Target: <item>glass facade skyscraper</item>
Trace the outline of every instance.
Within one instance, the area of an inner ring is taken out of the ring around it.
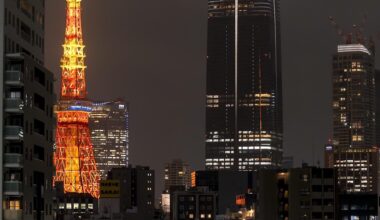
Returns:
[[[281,166],[282,156],[282,139],[283,135],[282,114],[282,87],[281,64],[280,15],[279,0],[208,0],[208,37],[206,115],[206,169],[255,170],[261,168],[273,168]]]
[[[106,102],[92,102],[92,111],[90,115],[89,125],[91,132],[91,138],[94,149],[94,154],[98,169],[100,172],[102,180],[106,178],[108,171],[115,167],[123,167],[128,165],[129,130],[128,127],[128,105],[125,101],[119,100],[118,101]]]

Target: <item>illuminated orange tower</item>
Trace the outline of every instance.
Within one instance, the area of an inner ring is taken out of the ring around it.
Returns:
[[[81,0],[66,0],[67,2],[65,41],[63,48],[63,56],[61,62],[62,73],[60,99],[56,109],[57,118],[56,147],[54,155],[54,161],[56,168],[56,174],[54,178],[54,184],[62,181],[65,193],[87,193],[94,197],[99,198],[99,186],[100,176],[96,167],[96,163],[94,158],[93,147],[90,140],[90,133],[88,124],[89,114],[91,110],[89,103],[86,99],[86,88],[85,71],[86,67],[84,63],[85,57],[81,21]]]

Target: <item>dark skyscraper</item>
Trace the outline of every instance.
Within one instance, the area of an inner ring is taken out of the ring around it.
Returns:
[[[377,192],[378,149],[375,146],[376,142],[375,123],[375,81],[374,52],[362,44],[340,44],[333,58],[333,133],[334,155],[334,165],[337,169],[338,183],[342,192]]]
[[[380,99],[378,102],[376,99],[376,108],[375,106],[376,111],[375,112],[376,118],[375,122],[376,121],[375,127],[376,133],[376,143],[377,147],[380,147]],[[380,70],[376,70],[375,73],[375,97],[378,98],[380,97]]]
[[[206,112],[206,169],[215,169],[251,170],[261,168],[280,167],[282,159],[282,138],[283,134],[282,117],[282,91],[281,66],[280,17],[278,0],[209,0],[208,37],[207,83]]]

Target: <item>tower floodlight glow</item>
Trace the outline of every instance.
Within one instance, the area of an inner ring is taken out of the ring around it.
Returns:
[[[65,42],[63,45],[63,56],[61,60],[61,70],[62,68],[60,100],[56,108],[57,119],[56,142],[56,149],[54,153],[54,163],[56,167],[56,173],[53,180],[54,184],[62,181],[65,193],[87,193],[96,198],[99,198],[99,186],[100,176],[97,169],[90,137],[90,131],[88,125],[89,115],[91,110],[89,102],[86,101],[86,88],[85,71],[86,67],[84,63],[85,59],[81,20],[81,0],[67,0]]]

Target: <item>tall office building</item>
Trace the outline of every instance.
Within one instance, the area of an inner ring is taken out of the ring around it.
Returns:
[[[89,123],[91,134],[91,138],[94,149],[95,160],[102,179],[106,179],[108,171],[115,167],[123,167],[128,165],[129,130],[128,121],[128,104],[122,100],[107,102],[92,102],[92,110],[90,114]]]
[[[55,96],[53,86],[53,74],[43,67],[44,55],[44,13],[45,9],[43,0],[39,1],[16,0],[2,0],[0,4],[0,82],[2,90],[0,101],[0,117],[4,120],[0,124],[0,138],[2,142],[0,161],[0,169],[3,175],[0,176],[0,194],[1,198],[0,209],[0,218],[6,220],[53,219],[53,202],[52,179],[53,167],[52,160],[54,119],[52,109],[55,102]]]
[[[279,0],[208,0],[208,44],[207,77],[206,116],[206,169],[215,169],[254,170],[260,168],[273,168],[281,166],[282,156],[282,139],[283,135],[282,116],[281,42],[280,37],[280,13]]]
[[[380,101],[376,101],[376,105],[375,109],[376,109],[375,113],[376,117],[375,121],[376,121],[375,127],[376,133],[376,143],[377,147],[380,147]],[[380,97],[380,70],[376,70],[375,73],[375,97],[378,98]]]
[[[337,169],[337,175],[340,188],[343,192],[377,192],[378,150],[376,146],[375,119],[375,80],[374,51],[359,43],[346,43],[338,46],[337,51],[333,57],[333,134],[334,156],[334,165]]]

